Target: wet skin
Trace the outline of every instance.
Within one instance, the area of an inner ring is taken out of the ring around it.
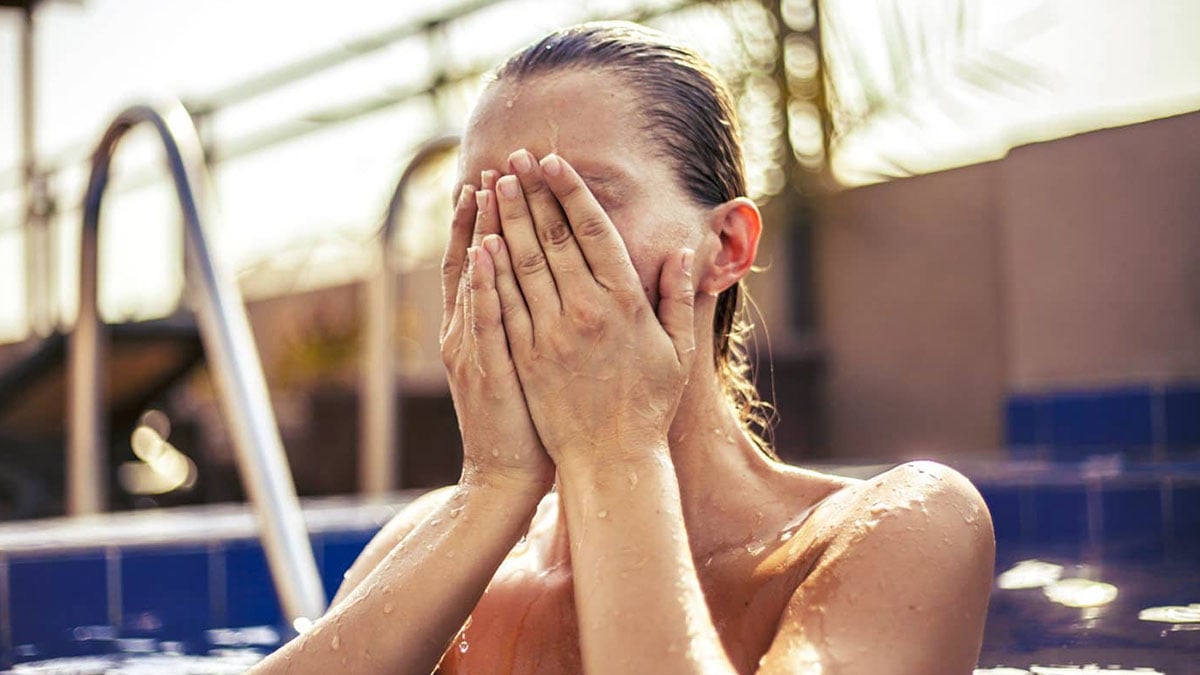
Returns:
[[[643,294],[657,307],[661,274],[679,247],[694,248],[696,361],[670,431],[670,452],[676,474],[692,566],[714,628],[729,664],[738,672],[968,672],[977,654],[991,575],[992,537],[987,513],[970,483],[949,469],[930,463],[903,466],[864,483],[797,469],[764,459],[719,404],[708,339],[715,295],[745,273],[755,244],[737,240],[748,216],[737,208],[707,209],[693,203],[638,128],[636,100],[612,75],[572,71],[490,87],[473,116],[462,150],[463,183],[478,175],[494,201],[497,177],[524,173],[512,165],[514,150],[525,147],[535,160],[555,152],[575,167],[619,233]],[[542,498],[525,539],[506,556],[472,613],[470,623],[445,652],[440,673],[562,673],[582,671],[577,581],[568,524],[559,491]],[[381,538],[391,546],[422,513],[436,511],[441,494],[433,493],[398,519]],[[516,237],[530,237],[494,220],[479,219],[473,241],[477,246],[487,232],[503,233],[510,254]],[[523,195],[531,213],[552,203],[528,176],[520,175]],[[616,574],[623,583],[636,583],[637,564]],[[614,581],[592,580],[593,588]]]
[[[374,539],[348,574],[319,636],[306,635],[287,651],[313,663],[342,664],[344,672],[381,672],[382,664],[405,663],[404,672],[422,672],[408,640],[438,641],[442,673],[555,673],[590,672],[969,673],[977,658],[991,577],[994,540],[986,510],[969,481],[934,463],[910,463],[863,482],[785,466],[761,455],[726,404],[712,365],[711,325],[717,294],[747,274],[754,257],[760,220],[753,204],[740,199],[712,208],[695,205],[638,125],[637,98],[615,75],[571,70],[488,87],[467,130],[461,159],[462,191],[446,266],[447,309],[443,349],[464,439],[464,473],[459,485],[426,495],[402,512]],[[563,177],[550,178],[539,165],[521,166],[525,151],[536,161],[555,154],[585,182],[568,200]],[[531,348],[539,326],[543,343],[558,336],[557,352]],[[599,217],[610,228],[594,239],[582,233]],[[551,221],[566,218],[572,229],[548,237]],[[374,650],[378,668],[348,659]],[[583,350],[571,336],[580,330],[590,341]],[[517,196],[503,197],[499,188],[517,183]],[[329,634],[355,650],[330,648]]]

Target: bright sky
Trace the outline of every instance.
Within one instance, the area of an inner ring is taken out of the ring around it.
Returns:
[[[993,158],[1017,144],[1200,109],[1200,1],[1187,0],[977,0],[981,47],[999,49],[1033,66],[1041,84],[1029,91],[971,92],[955,79],[932,79],[937,94],[952,93],[957,103],[955,115],[918,90],[900,120],[884,117],[848,136],[834,160],[838,175],[848,183],[869,181],[883,156],[923,172]],[[197,96],[432,11],[429,3],[344,0],[338,3],[290,0],[84,0],[80,2],[46,2],[37,15],[37,144],[40,157],[52,157],[93,145],[111,116],[126,103],[167,95]],[[215,177],[215,194],[222,216],[214,225],[238,269],[278,267],[299,286],[329,283],[361,272],[345,263],[374,229],[407,153],[438,126],[429,106],[419,102],[391,108],[222,165]],[[101,302],[107,316],[148,317],[170,313],[179,296],[178,234],[173,202],[163,183],[137,190],[122,189],[121,169],[155,160],[153,145],[133,143],[117,162],[116,195],[108,203],[102,254]],[[391,47],[237,108],[214,121],[217,140],[266,128],[295,115],[419,81],[426,68],[426,50],[410,42]],[[18,12],[0,11],[0,322],[0,343],[25,335],[23,250],[18,217],[19,193],[12,188],[17,158]],[[658,3],[651,0],[511,0],[480,14],[446,35],[451,61],[494,59],[549,29],[597,12]],[[827,0],[826,12],[842,21],[846,43],[878,71],[886,68],[878,8],[897,0]],[[79,167],[54,178],[64,227],[55,247],[64,272],[57,294],[65,315],[74,314],[77,205],[84,178]],[[698,33],[694,23],[683,36],[716,58],[729,33],[710,23]],[[459,120],[468,110],[473,89],[448,102],[448,116]],[[416,238],[408,244],[418,257],[431,255]],[[898,3],[904,8],[944,4]]]

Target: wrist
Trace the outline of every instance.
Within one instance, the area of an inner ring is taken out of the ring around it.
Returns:
[[[594,489],[622,488],[627,490],[636,487],[643,479],[666,475],[674,478],[674,468],[667,441],[663,439],[630,446],[626,445],[619,451],[564,452],[561,459],[557,464],[560,484],[586,486]]]
[[[516,505],[531,503],[535,506],[549,490],[553,483],[553,473],[549,472],[544,476],[517,474],[499,471],[487,471],[469,470],[465,468],[456,487],[455,493],[465,499],[475,499],[510,503]]]

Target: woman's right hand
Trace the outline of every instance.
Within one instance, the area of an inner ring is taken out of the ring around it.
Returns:
[[[554,466],[537,435],[510,355],[490,256],[478,249],[484,235],[500,232],[499,214],[494,190],[497,172],[487,171],[482,174],[482,189],[475,193],[472,185],[464,185],[456,205],[449,243],[442,264],[444,312],[440,335],[442,360],[445,366],[462,438],[464,460],[460,484],[466,487],[477,485],[544,495],[554,480]]]

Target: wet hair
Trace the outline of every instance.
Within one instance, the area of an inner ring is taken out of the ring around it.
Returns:
[[[654,30],[629,22],[592,22],[555,31],[513,55],[493,73],[496,81],[519,80],[558,71],[599,69],[620,75],[638,95],[643,130],[672,165],[680,187],[700,206],[713,207],[746,194],[745,172],[738,124],[732,95],[711,66],[693,50]],[[745,340],[750,331],[739,302],[745,291],[740,281],[719,294],[713,320],[714,363],[724,393],[733,406],[742,425],[765,455],[776,457],[762,435],[768,431],[768,408],[760,399],[751,377]]]

